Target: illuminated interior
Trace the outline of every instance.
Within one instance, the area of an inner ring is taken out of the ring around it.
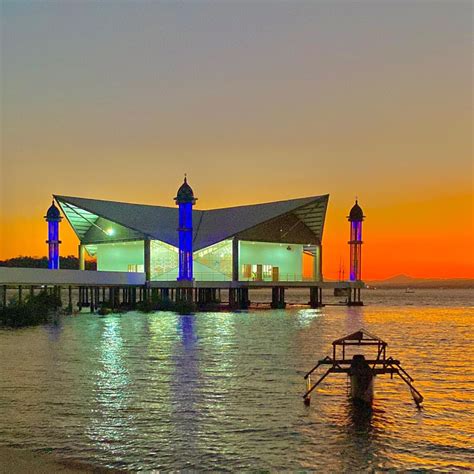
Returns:
[[[299,281],[303,280],[303,245],[300,244],[239,241],[239,279],[251,281]]]
[[[144,241],[132,241],[130,242],[123,242],[98,244],[96,247],[97,267],[97,271],[117,271],[122,272],[135,271],[144,272]]]

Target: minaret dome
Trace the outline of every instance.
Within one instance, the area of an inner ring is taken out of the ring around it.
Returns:
[[[56,206],[53,200],[51,205],[48,210],[45,216],[45,218],[47,221],[54,220],[58,219],[61,220],[60,210]]]
[[[363,221],[365,216],[364,216],[362,208],[358,205],[358,201],[357,198],[354,205],[351,209],[348,218],[349,221]]]
[[[187,177],[185,176],[183,184],[180,187],[177,192],[177,196],[174,198],[177,205],[181,204],[190,203],[195,204],[196,200],[193,190],[187,182]]]

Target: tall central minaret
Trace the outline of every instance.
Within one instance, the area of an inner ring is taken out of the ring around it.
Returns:
[[[196,200],[192,189],[187,182],[186,174],[185,177],[184,182],[178,190],[175,200],[176,203],[179,207],[179,225],[178,229],[179,237],[179,269],[178,280],[193,280],[193,249],[192,206],[195,204]]]
[[[361,281],[361,251],[363,242],[362,239],[362,223],[365,217],[361,208],[356,200],[354,205],[350,211],[348,218],[350,225],[350,241],[348,242],[350,246],[350,273],[349,277],[350,281]]]

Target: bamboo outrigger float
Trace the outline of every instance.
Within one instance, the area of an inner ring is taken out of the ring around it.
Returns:
[[[310,405],[311,393],[330,373],[346,373],[350,378],[352,400],[371,405],[373,397],[373,383],[375,375],[388,374],[393,378],[394,374],[399,376],[409,387],[415,403],[419,407],[423,400],[423,396],[413,385],[413,379],[401,366],[400,361],[386,356],[387,343],[363,329],[332,342],[333,350],[332,357],[328,356],[318,362],[304,377],[306,381],[306,391],[303,397],[306,405]],[[346,359],[346,349],[352,346],[371,346],[377,348],[376,358],[367,359],[361,354],[357,354],[350,358]],[[326,365],[330,366],[324,374],[312,385],[311,376],[316,369]]]

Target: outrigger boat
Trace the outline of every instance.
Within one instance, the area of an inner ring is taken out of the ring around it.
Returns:
[[[400,361],[386,356],[387,343],[363,329],[332,342],[333,352],[332,357],[328,356],[318,362],[304,377],[306,381],[306,391],[303,397],[306,405],[310,405],[311,393],[330,373],[346,373],[350,379],[350,393],[354,402],[367,404],[371,405],[373,398],[373,384],[375,375],[390,374],[392,379],[394,374],[399,376],[409,387],[415,403],[419,407],[423,400],[423,396],[413,385],[414,380],[401,366]],[[368,359],[362,354],[356,354],[351,358],[346,358],[346,349],[352,346],[364,347],[369,346],[378,348],[376,358]],[[311,375],[321,366],[330,366],[324,374],[312,385]]]

